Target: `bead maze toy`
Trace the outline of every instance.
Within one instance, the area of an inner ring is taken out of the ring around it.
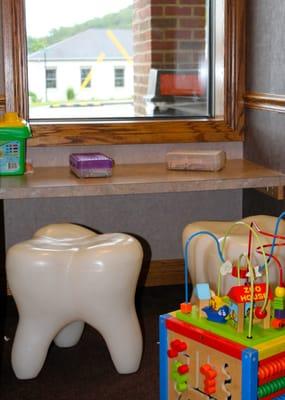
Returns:
[[[202,399],[225,400],[278,400],[285,399],[285,286],[283,276],[284,267],[278,258],[276,249],[285,246],[285,236],[278,235],[279,222],[285,217],[285,211],[276,220],[274,232],[263,231],[253,219],[250,224],[240,221],[234,223],[220,241],[211,231],[197,231],[189,236],[184,247],[185,275],[185,299],[178,310],[160,316],[160,400],[197,400]],[[193,287],[194,295],[189,302],[188,259],[192,238],[209,235],[215,242],[220,261],[216,294],[206,282],[197,284]],[[227,239],[236,226],[243,224],[248,230],[248,250],[236,259],[226,259],[225,247]],[[226,294],[221,294],[221,282],[230,273],[236,283]],[[273,285],[269,278],[269,271],[272,267],[278,270],[278,283]]]

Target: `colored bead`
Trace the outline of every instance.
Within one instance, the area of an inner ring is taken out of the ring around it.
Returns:
[[[205,393],[209,395],[210,395],[216,392],[216,385],[211,385],[213,386],[206,386],[204,389]]]
[[[178,370],[179,374],[184,375],[182,374],[186,374],[189,370],[189,368],[187,364],[182,364],[182,365],[178,367]]]
[[[212,369],[208,371],[207,371],[205,375],[208,380],[211,379],[215,378],[217,376],[217,372],[213,369]]]
[[[285,319],[285,310],[280,310],[276,309],[275,308],[274,313],[275,318],[280,319]]]
[[[267,311],[266,310],[262,310],[262,308],[260,307],[256,307],[255,312],[255,314],[256,318],[260,319],[264,319],[267,315]]]
[[[282,328],[283,325],[282,320],[275,318],[273,318],[271,322],[271,324],[272,328],[273,328],[277,329]]]
[[[274,309],[278,309],[281,310],[285,309],[285,297],[281,298],[277,297],[275,297],[273,301],[273,305]]]
[[[167,354],[169,358],[173,358],[177,357],[178,353],[175,349],[169,349],[167,352]]]
[[[204,375],[210,370],[211,370],[211,366],[208,364],[203,364],[200,368],[200,372]]]
[[[181,352],[186,350],[187,348],[187,344],[184,342],[180,342],[179,351]]]
[[[275,289],[275,296],[277,297],[281,297],[279,298],[285,297],[285,287],[283,287],[277,286]]]
[[[186,350],[187,349],[187,345],[186,342],[182,341],[178,339],[176,339],[172,341],[171,340],[170,347],[178,352],[181,352]]]
[[[192,304],[190,303],[184,303],[186,302],[180,304],[180,309],[182,313],[186,314],[191,313],[192,309]]]
[[[181,382],[183,383],[178,383],[176,386],[176,388],[178,392],[182,392],[186,391],[188,387],[186,382]]]
[[[266,372],[264,368],[265,367],[260,367],[258,371],[258,378],[259,380],[263,380],[266,376]]]

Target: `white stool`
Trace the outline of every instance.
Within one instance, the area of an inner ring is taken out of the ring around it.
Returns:
[[[211,289],[217,292],[217,286],[219,270],[221,263],[220,259],[218,255],[216,243],[210,236],[204,235],[193,237],[188,247],[188,269],[193,287],[198,283],[209,283]],[[237,259],[242,254],[247,254],[248,246],[248,237],[249,229],[243,224],[234,226],[226,241],[224,258],[232,261]],[[187,225],[184,229],[183,234],[183,248],[184,250],[186,241],[196,232],[203,231],[208,231],[214,234],[221,243],[226,233],[233,226],[234,221],[229,222],[219,221],[198,221]],[[263,230],[273,234],[277,218],[264,215],[257,215],[242,219],[241,221],[249,225],[253,221]],[[221,284],[221,294],[225,296],[231,287],[237,284],[237,279],[230,274],[223,277]],[[269,281],[277,285],[279,282],[279,272],[271,260],[269,271]],[[284,270],[285,260],[285,246],[281,247],[276,247],[274,253],[279,259]],[[285,236],[285,223],[282,219],[279,226],[278,234]],[[262,244],[268,243],[272,243],[272,238],[259,235]],[[253,251],[255,259],[262,263],[264,259],[263,256]],[[252,250],[259,246],[253,236],[254,243]]]
[[[98,235],[90,230],[74,224],[53,224],[42,228],[36,232],[32,239],[12,246],[8,251],[6,265],[8,283],[17,306],[19,314],[19,321],[12,349],[12,366],[18,379],[28,379],[36,377],[44,364],[49,346],[53,339],[58,346],[67,347],[75,345],[81,337],[85,322],[96,328],[105,340],[115,366],[119,373],[133,373],[139,368],[142,352],[142,336],[135,308],[134,300],[137,282],[141,267],[143,254],[140,243],[134,238],[126,234],[116,233]]]

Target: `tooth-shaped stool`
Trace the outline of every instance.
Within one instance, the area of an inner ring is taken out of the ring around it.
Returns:
[[[135,308],[134,300],[137,282],[141,268],[143,253],[140,243],[133,237],[120,233],[102,234],[98,235],[90,230],[74,224],[53,224],[44,227],[36,232],[33,238],[13,246],[8,251],[6,260],[7,280],[19,312],[19,321],[12,349],[12,367],[18,379],[30,379],[36,377],[44,364],[48,349],[53,339],[58,346],[67,347],[75,345],[81,337],[85,322],[96,328],[104,338],[115,366],[119,373],[133,373],[139,368],[142,352],[142,336]]]
[[[216,292],[219,272],[222,263],[219,258],[215,241],[208,235],[199,235],[191,239],[188,249],[188,270],[193,287],[198,283],[209,283],[210,287]],[[183,231],[183,252],[185,249],[185,243],[195,232],[204,231],[208,231],[214,234],[218,239],[221,245],[223,238],[229,229],[232,229],[226,241],[224,255],[224,259],[232,261],[237,260],[241,254],[247,254],[248,248],[248,237],[249,231],[248,227],[243,224],[232,226],[236,221],[198,221],[186,225]],[[277,219],[276,217],[264,215],[255,215],[240,220],[249,225],[254,221],[262,231],[273,233]],[[237,279],[230,274],[223,277],[221,284],[221,294],[226,295],[231,287],[237,285]],[[279,272],[272,260],[269,265],[269,280],[276,285],[279,284]],[[276,255],[280,261],[284,272],[285,258],[285,246],[281,247],[275,247],[274,255]],[[259,264],[264,264],[264,257],[253,250],[259,245],[253,236],[252,256]],[[278,234],[285,236],[285,222],[282,220],[279,225]],[[272,238],[260,235],[261,244],[272,243]],[[270,251],[270,248],[265,248],[266,252]]]

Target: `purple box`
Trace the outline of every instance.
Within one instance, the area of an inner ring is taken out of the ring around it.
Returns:
[[[74,153],[70,154],[69,160],[70,166],[71,171],[76,175],[81,178],[88,177],[104,177],[112,175],[113,159],[109,157],[102,153]]]

